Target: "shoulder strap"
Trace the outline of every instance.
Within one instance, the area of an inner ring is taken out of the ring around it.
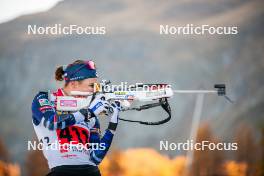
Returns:
[[[160,106],[167,112],[168,116],[168,117],[162,120],[151,122],[153,121],[147,122],[149,121],[132,120],[127,119],[119,118],[119,120],[128,122],[132,122],[141,124],[146,125],[159,125],[163,124],[167,122],[171,119],[171,109],[169,104],[167,98],[163,98],[161,99],[160,99],[158,103],[155,103],[143,105],[137,108],[133,108],[127,109],[125,110],[135,110],[139,111]]]

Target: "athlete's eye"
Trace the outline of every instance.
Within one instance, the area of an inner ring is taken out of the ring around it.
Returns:
[[[93,87],[93,84],[89,84],[88,87]]]
[[[90,83],[92,84],[88,84],[89,89],[90,88],[94,88],[94,83]]]

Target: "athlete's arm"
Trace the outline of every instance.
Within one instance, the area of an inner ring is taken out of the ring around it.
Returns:
[[[94,125],[90,130],[90,135],[89,142],[92,143],[99,143],[100,141],[101,134],[100,127],[99,119],[96,117],[91,117],[95,119],[95,123]]]
[[[90,130],[90,137],[89,139],[90,143],[100,143],[100,136],[101,138],[100,129],[100,124],[98,118],[98,114],[99,116],[100,112],[105,111],[104,113],[107,113],[108,109],[110,105],[106,100],[105,102],[105,98],[103,94],[97,94],[95,98],[91,103],[88,109],[91,114],[92,118],[90,120],[94,121],[94,124]]]
[[[114,134],[118,124],[118,119],[120,108],[120,103],[117,102],[111,105],[114,111],[111,115],[110,121],[108,127],[108,128],[102,138],[100,140],[100,134],[96,133],[91,134],[91,136],[94,142],[100,144],[97,146],[104,146],[97,149],[92,149],[90,153],[90,157],[93,162],[98,165],[102,161],[109,149],[111,145]]]
[[[32,103],[32,104],[33,124],[38,125],[42,122],[42,118],[44,118],[43,123],[44,127],[48,128],[50,130],[63,129],[67,127],[75,124],[75,123],[83,121],[85,118],[85,112],[83,111],[78,111],[74,113],[64,114],[59,115],[57,114],[55,109],[51,104],[48,98],[48,93],[44,92],[39,92],[35,97]]]

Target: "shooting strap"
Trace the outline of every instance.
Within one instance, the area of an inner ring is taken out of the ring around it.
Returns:
[[[125,111],[128,110],[134,110],[139,111],[160,106],[166,111],[169,116],[166,118],[165,119],[153,122],[142,121],[136,120],[131,120],[127,119],[119,118],[119,120],[128,122],[132,122],[141,124],[146,125],[159,125],[163,124],[167,122],[171,119],[171,109],[169,104],[167,98],[163,98],[158,101],[160,102],[148,104],[140,106],[141,107],[129,108],[125,109]]]

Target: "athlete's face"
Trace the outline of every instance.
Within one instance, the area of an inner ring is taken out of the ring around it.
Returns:
[[[95,84],[98,83],[98,79],[96,78],[90,78],[80,81],[74,81],[70,82],[71,91],[75,91],[88,92],[92,92],[90,93],[94,92],[95,88]]]

